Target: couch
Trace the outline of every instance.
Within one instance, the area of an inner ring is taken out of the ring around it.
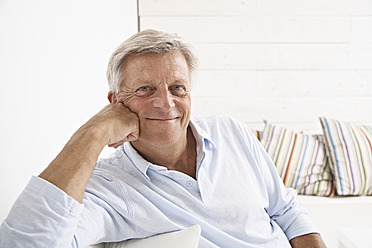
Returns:
[[[257,137],[262,143],[275,165],[286,186],[294,188],[298,192],[300,201],[308,210],[309,215],[319,230],[328,247],[338,247],[339,229],[346,227],[372,227],[372,217],[372,126],[348,122],[324,117],[320,117],[319,122],[323,132],[316,134],[297,133],[285,127],[271,123],[266,121],[263,131],[254,131]]]
[[[266,121],[263,131],[252,130],[258,139],[259,139],[273,161],[285,185],[295,189],[302,204],[307,208],[309,215],[319,230],[328,247],[333,248],[338,247],[339,229],[346,227],[372,227],[372,127],[328,118],[320,117],[319,120],[322,127],[322,133],[314,134],[297,133],[285,127],[271,123]]]
[[[340,236],[339,232],[341,228],[350,227],[371,227],[372,219],[372,215],[371,211],[372,207],[372,197],[368,196],[333,197],[327,197],[311,196],[299,195],[299,198],[302,203],[307,209],[310,217],[321,233],[323,239],[329,248],[334,248],[339,247],[338,243]]]

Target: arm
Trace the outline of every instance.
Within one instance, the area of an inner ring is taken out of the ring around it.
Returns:
[[[259,141],[254,138],[255,145],[252,146],[253,153],[255,154],[262,169],[262,175],[264,179],[264,185],[267,194],[266,198],[268,202],[267,211],[271,219],[275,221],[281,228],[287,237],[293,247],[326,247],[319,234],[316,228],[308,217],[306,209],[305,210],[297,199],[295,190],[285,188],[282,180],[278,174],[274,164]]]
[[[115,103],[107,106],[93,117],[74,134],[60,153],[42,173],[39,177],[33,177],[30,182],[14,204],[9,214],[0,227],[0,247],[24,247],[26,243],[31,247],[74,247],[83,243],[90,242],[95,239],[93,232],[83,233],[83,239],[73,238],[77,231],[79,220],[86,215],[86,206],[79,204],[82,200],[87,183],[95,166],[99,154],[105,145],[116,147],[127,141],[136,139],[139,135],[138,124],[138,117],[120,103]],[[100,223],[104,219],[112,217],[99,206],[94,206],[101,212],[95,212],[87,217],[92,218],[91,223],[81,223],[87,225],[94,223]],[[100,232],[103,225],[89,226]]]
[[[298,201],[294,190],[286,189],[283,184],[273,165],[269,165],[271,173],[266,173],[266,175],[271,175],[271,180],[267,179],[267,185],[272,189],[267,189],[272,192],[269,197],[272,201],[271,206],[268,210],[268,212],[271,216],[282,229],[290,241],[291,246],[295,248],[324,248],[326,247],[320,235],[308,216],[306,211]],[[271,187],[269,181],[273,183]]]
[[[125,142],[137,139],[139,134],[139,123],[137,115],[132,112],[121,103],[117,103],[108,105],[93,117],[76,132],[58,155],[45,170],[41,173],[39,177],[53,184],[81,203],[83,198],[85,188],[87,184],[99,155],[105,145],[117,147]]]
[[[290,243],[292,247],[297,248],[326,248],[326,246],[322,239],[320,235],[316,233],[312,233],[310,234],[299,236],[290,240]]]

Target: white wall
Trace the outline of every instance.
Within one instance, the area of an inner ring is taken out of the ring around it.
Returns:
[[[105,74],[107,63],[110,55],[119,44],[137,31],[137,0],[131,0],[78,0],[32,0],[0,0],[0,147],[0,222],[5,218],[11,206],[32,175],[38,175],[59,152],[72,134],[86,121],[108,103],[106,98],[108,90]]]
[[[319,115],[350,121],[372,123],[372,47],[372,0],[300,0],[296,1],[286,0],[187,0],[139,0],[140,29],[154,28],[177,33],[192,42],[198,50],[201,60],[201,70],[198,83],[193,93],[193,114],[198,115],[227,113],[245,121],[253,128],[262,128],[262,119],[278,123],[297,130],[320,131],[321,127],[318,120]]]

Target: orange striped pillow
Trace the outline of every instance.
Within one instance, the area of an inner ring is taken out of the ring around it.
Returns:
[[[327,150],[329,155],[332,171],[334,175],[336,191],[338,195],[372,195],[372,127],[364,125],[359,125],[347,122],[320,117],[320,121],[322,126]]]
[[[294,188],[299,194],[325,196],[332,196],[334,191],[331,171],[323,142],[323,137],[320,135],[309,135],[301,134],[279,126],[267,123],[263,132],[261,141],[266,150],[273,161],[286,187]]]
[[[256,138],[260,141],[261,141],[262,135],[263,132],[258,130],[252,129],[251,130],[252,132]]]

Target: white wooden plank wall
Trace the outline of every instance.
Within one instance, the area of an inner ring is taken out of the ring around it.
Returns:
[[[186,0],[139,0],[139,30],[151,28],[177,33],[191,42],[198,51],[201,62],[199,75],[193,91],[193,115],[229,114],[246,122],[253,128],[262,128],[264,119],[298,130],[309,132],[319,132],[321,128],[318,119],[319,115],[343,120],[365,123],[372,123],[372,0]]]

